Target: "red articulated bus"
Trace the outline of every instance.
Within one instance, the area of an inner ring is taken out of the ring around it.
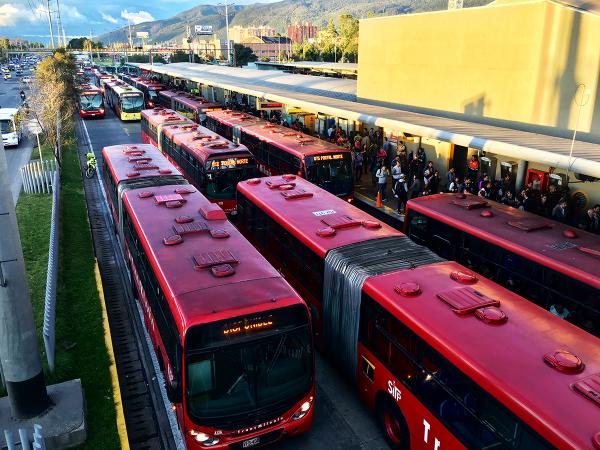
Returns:
[[[598,404],[600,380],[600,340],[521,297],[454,262],[448,262],[350,204],[300,178],[292,175],[249,180],[238,183],[238,226],[310,304],[319,344],[355,385],[361,399],[374,411],[392,449],[582,449],[600,445],[600,409]]]
[[[184,94],[184,92],[182,91],[173,90],[169,89],[165,89],[158,93],[158,100],[160,105],[164,107],[169,109],[173,109],[173,97]]]
[[[169,397],[188,448],[245,449],[270,443],[308,431],[312,425],[315,388],[312,337],[308,307],[299,296],[226,219],[223,210],[209,201],[181,178],[164,157],[147,145],[105,147],[103,154],[106,158],[104,185],[110,202],[120,204],[117,222],[136,296],[142,307],[146,326],[157,355]],[[159,166],[170,167],[173,184],[164,176],[145,176],[153,170],[133,169],[144,173],[133,177],[126,173],[129,158],[153,156],[150,165],[161,159]],[[138,187],[128,183],[139,182]],[[124,174],[125,180],[117,182]]]
[[[197,123],[204,123],[206,119],[206,113],[210,111],[221,110],[223,106],[219,103],[213,102],[209,102],[202,98],[191,94],[183,93],[172,98],[173,108],[174,110]]]
[[[118,145],[104,147],[102,151],[101,172],[103,185],[114,220],[117,227],[121,223],[122,211],[122,194],[128,190],[167,184],[169,185],[188,184],[183,176],[155,146],[144,144]]]
[[[82,89],[79,94],[78,106],[79,112],[79,116],[82,118],[104,118],[105,112],[104,98],[100,89],[90,85],[86,85]]]
[[[207,112],[207,127],[217,133],[244,145],[255,155],[260,171],[267,176],[291,173],[299,175],[331,193],[348,200],[353,199],[353,181],[352,156],[349,150],[308,135],[241,113],[228,110]]]
[[[152,109],[143,110],[141,114],[141,130],[142,142],[152,144],[162,151],[160,137],[163,127],[167,125],[178,124],[182,124],[195,125],[192,121],[184,117],[172,110],[161,107],[156,107]]]
[[[442,257],[457,261],[560,316],[600,338],[600,237],[536,215],[471,195],[439,194],[411,200],[407,206],[405,233],[416,242],[427,246]]]
[[[245,146],[233,143],[205,128],[192,123],[186,124],[164,125],[161,130],[159,144],[161,150],[184,174],[189,181],[193,184],[211,201],[216,203],[224,209],[226,213],[236,215],[236,187],[238,182],[246,179],[255,177],[258,173],[254,157]]]

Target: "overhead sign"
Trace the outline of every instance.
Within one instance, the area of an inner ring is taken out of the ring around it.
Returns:
[[[267,101],[263,101],[257,100],[257,110],[282,110],[284,105],[281,103],[271,102]]]
[[[136,37],[141,39],[145,39],[149,37],[149,32],[142,32],[138,31],[137,33],[136,31]]]
[[[194,30],[196,35],[210,35],[214,34],[212,25],[195,25]]]
[[[290,114],[297,114],[305,112],[300,108],[294,107],[288,107],[287,109],[287,113]]]

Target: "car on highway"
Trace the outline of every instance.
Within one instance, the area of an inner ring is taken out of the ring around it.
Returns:
[[[25,83],[30,83],[32,81],[30,76],[27,76],[27,75],[23,77],[22,80]]]
[[[22,130],[17,120],[18,108],[0,108],[0,131],[1,129],[3,143],[5,147],[13,146],[17,148],[22,138]]]
[[[10,72],[5,72],[3,75],[4,80],[7,80],[12,78],[12,76]]]

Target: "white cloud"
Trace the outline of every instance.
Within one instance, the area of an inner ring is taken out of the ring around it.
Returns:
[[[123,10],[121,13],[121,17],[126,20],[127,20],[133,24],[137,24],[145,22],[154,21],[155,19],[149,12],[141,10],[137,12],[131,12],[127,10]]]
[[[118,19],[108,14],[102,13],[101,12],[101,17],[106,21],[113,24],[117,24],[118,23]]]
[[[62,4],[60,9],[61,11],[61,17],[63,20],[76,21],[87,20],[79,11],[76,7],[64,4]]]
[[[37,8],[35,13],[26,8],[24,5],[17,5],[10,3],[0,4],[0,26],[5,27],[12,27],[19,26],[22,22],[27,21],[31,23],[41,20],[42,15],[40,15],[42,7],[40,6]]]

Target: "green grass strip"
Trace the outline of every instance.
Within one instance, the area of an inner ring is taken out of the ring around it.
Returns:
[[[55,373],[50,373],[45,366],[47,384],[52,384],[80,377],[84,389],[87,406],[88,439],[81,449],[118,449],[120,445],[116,424],[115,407],[109,368],[110,359],[105,345],[102,312],[95,275],[95,261],[78,159],[76,142],[71,132],[64,141],[61,195],[59,281],[57,296]],[[17,207],[17,212],[37,327],[40,337],[43,320],[43,309],[50,224],[51,195],[22,195]],[[43,344],[39,347],[43,353]]]

